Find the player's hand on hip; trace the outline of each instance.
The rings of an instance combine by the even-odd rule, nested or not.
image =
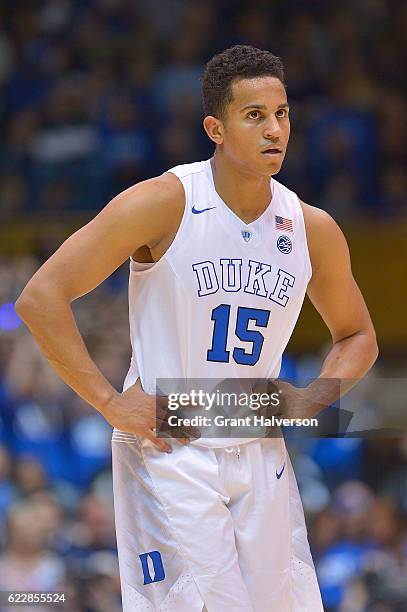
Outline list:
[[[306,387],[297,387],[286,381],[277,379],[268,382],[268,393],[273,392],[278,394],[279,400],[278,405],[274,407],[267,407],[266,410],[269,416],[273,414],[278,417],[289,418],[305,419],[316,416],[320,411],[330,405],[330,400],[334,401],[339,395],[339,387],[340,383],[339,379],[317,379],[311,384]]]
[[[161,407],[156,400],[156,396],[147,394],[143,390],[139,378],[136,383],[121,393],[118,393],[112,398],[104,411],[104,416],[112,426],[121,431],[149,439],[161,452],[171,452],[172,448],[164,439],[157,437],[157,431],[166,431],[167,415],[167,411]],[[181,443],[186,444],[190,441],[188,435],[177,438]]]

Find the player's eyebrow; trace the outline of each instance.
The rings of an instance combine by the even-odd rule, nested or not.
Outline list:
[[[268,108],[264,105],[260,104],[249,104],[240,109],[240,112],[245,112],[243,111],[250,109],[265,110]],[[285,108],[289,108],[289,104],[287,103],[283,103],[277,106],[278,109]]]

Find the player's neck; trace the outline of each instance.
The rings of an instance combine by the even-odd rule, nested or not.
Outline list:
[[[266,176],[256,176],[248,172],[243,168],[231,163],[226,159],[220,155],[215,153],[211,161],[212,172],[216,191],[221,198],[232,211],[245,222],[249,223],[257,218],[262,214],[269,204],[272,196],[270,185],[270,178]]]

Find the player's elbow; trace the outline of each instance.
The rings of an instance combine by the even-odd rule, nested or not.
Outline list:
[[[49,305],[50,299],[52,299],[50,292],[46,291],[45,288],[38,283],[30,281],[15,302],[15,311],[22,320],[26,322],[34,316],[36,312],[42,311],[46,305]]]
[[[366,371],[370,370],[377,360],[379,355],[379,350],[375,328],[370,316],[367,312],[358,332],[358,334],[362,340],[361,349],[364,359],[366,367]]]
[[[379,349],[376,334],[372,325],[366,333],[366,340],[365,353],[368,363],[369,363],[368,368],[369,370],[377,360],[379,355]]]
[[[30,288],[26,287],[17,299],[15,303],[15,310],[19,317],[24,321],[28,318],[31,313],[39,306],[42,301],[41,293],[34,288]]]
[[[377,341],[376,334],[374,334],[374,340],[372,349],[373,353],[373,361],[372,365],[377,361],[379,354],[379,349]]]

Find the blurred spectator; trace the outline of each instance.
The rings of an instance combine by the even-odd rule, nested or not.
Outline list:
[[[355,179],[349,172],[336,172],[326,182],[320,203],[321,208],[325,209],[329,209],[330,212],[338,222],[345,221],[350,217],[355,216],[358,210],[359,194]]]
[[[46,540],[47,528],[41,517],[35,505],[25,502],[21,502],[11,507],[8,517],[8,525],[6,547],[4,552],[0,557],[0,588],[4,590],[27,591],[46,591],[50,592],[60,590],[63,584],[64,576],[64,564],[57,556],[46,549]]]
[[[39,462],[33,456],[22,456],[15,467],[15,482],[19,492],[22,497],[27,497],[33,494],[46,489],[47,485],[45,472]]]
[[[16,496],[16,491],[14,483],[12,482],[11,469],[11,458],[5,447],[0,445],[0,542],[4,541],[5,533],[3,532],[4,518],[9,506],[12,504]]]
[[[200,100],[201,92],[201,85],[200,80],[203,71],[202,52],[201,47],[203,44],[203,40],[197,36],[197,32],[190,31],[184,32],[178,37],[177,44],[171,47],[169,51],[170,55],[169,62],[159,73],[155,84],[157,108],[162,112],[180,98],[193,95],[197,101]]]
[[[380,188],[381,198],[379,202],[380,206],[379,215],[389,218],[399,216],[405,216],[407,211],[407,178],[404,164],[395,161],[386,165],[382,170],[380,178]]]
[[[143,180],[148,173],[148,169],[152,163],[153,147],[152,137],[149,130],[143,125],[142,116],[135,103],[129,98],[122,97],[111,100],[108,106],[107,115],[100,130],[100,144],[102,148],[105,168],[110,180],[112,192],[112,197],[138,180]]]
[[[368,605],[371,610],[386,610],[400,612],[405,609],[407,598],[407,534],[405,521],[400,513],[386,500],[377,498],[367,514],[366,535],[378,547],[365,555],[360,576],[356,579],[352,579],[346,587],[340,610],[354,612],[365,610]]]
[[[365,532],[367,513],[373,500],[372,494],[364,484],[356,482],[346,482],[335,491],[332,501],[332,514],[327,516],[331,516],[331,525],[325,521],[325,534],[323,534],[320,523],[317,541],[322,548],[317,552],[316,567],[324,603],[331,610],[337,609],[344,595],[344,590],[349,581],[361,573],[364,556],[371,548],[371,544],[367,542]]]
[[[28,187],[26,182],[22,176],[16,173],[17,174],[5,174],[0,177],[0,215],[3,220],[7,220],[15,216],[21,215],[27,207],[28,199]]]

